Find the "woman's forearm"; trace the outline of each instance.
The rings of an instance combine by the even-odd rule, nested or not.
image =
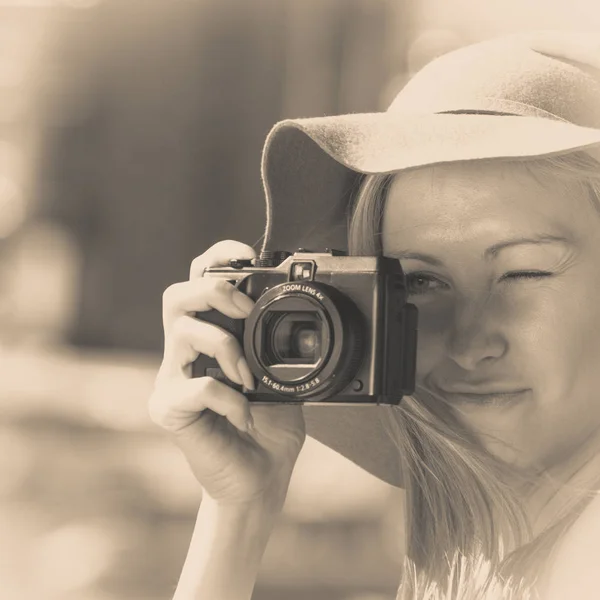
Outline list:
[[[202,501],[188,552],[173,600],[250,600],[261,560],[279,511],[271,509],[268,504],[258,503],[235,506],[219,506],[208,496]]]

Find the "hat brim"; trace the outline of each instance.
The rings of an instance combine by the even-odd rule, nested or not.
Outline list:
[[[282,121],[274,126],[267,138],[263,153],[262,171],[267,203],[267,222],[263,250],[294,250],[301,247],[317,250],[328,248],[347,250],[347,227],[348,205],[363,174],[385,174],[430,165],[469,160],[538,158],[585,150],[599,158],[600,129],[582,127],[557,119],[499,114],[397,114],[386,112]],[[402,485],[398,451],[381,423],[382,412],[378,407],[318,406],[306,404],[303,408],[308,434],[388,483],[398,486]]]

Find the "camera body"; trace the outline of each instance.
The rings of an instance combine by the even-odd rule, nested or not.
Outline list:
[[[232,319],[215,310],[197,313],[197,317],[225,329],[238,339],[256,381],[256,390],[249,390],[229,380],[223,373],[215,359],[200,354],[193,366],[193,377],[210,376],[225,382],[244,393],[251,402],[269,403],[370,405],[375,404],[398,404],[403,396],[414,392],[416,362],[417,308],[408,302],[404,275],[398,260],[385,257],[346,256],[338,251],[312,252],[300,249],[293,254],[283,251],[263,252],[258,260],[230,260],[229,267],[207,268],[203,277],[219,277],[227,280],[255,301],[255,307],[247,319]]]

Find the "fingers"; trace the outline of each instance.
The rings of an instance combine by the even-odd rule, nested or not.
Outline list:
[[[248,401],[245,396],[226,385],[210,377],[174,380],[156,386],[148,405],[150,417],[154,423],[174,433],[180,433],[187,427],[193,423],[198,423],[201,427],[203,422],[202,415],[206,408],[223,416],[237,428],[243,431],[248,431],[252,423],[252,418]],[[210,421],[206,421],[205,427],[211,427]]]
[[[167,335],[176,319],[184,315],[216,309],[227,316],[235,319],[246,318],[254,306],[253,300],[238,290],[231,284],[225,280],[216,278],[197,278],[186,282],[176,283],[168,287],[163,294],[163,327]]]
[[[236,338],[226,331],[215,325],[198,320],[188,316],[182,316],[175,321],[165,339],[165,350],[162,364],[160,368],[157,380],[186,378],[190,376],[189,368],[200,353],[216,359],[225,375],[231,380],[250,389],[254,388],[254,381],[245,359],[239,343]]]
[[[202,277],[205,269],[209,267],[224,266],[233,258],[246,259],[251,259],[256,258],[256,253],[253,248],[243,243],[232,240],[225,240],[217,243],[212,246],[205,252],[192,261],[190,269],[190,279]]]
[[[194,318],[191,314],[214,309],[231,318],[246,318],[254,307],[254,302],[225,280],[216,278],[202,278],[205,269],[214,266],[226,265],[231,258],[253,259],[257,255],[250,246],[236,241],[228,240],[216,244],[192,262],[189,281],[172,285],[163,293],[163,322],[165,333],[165,348],[163,360],[156,378],[155,390],[150,403],[151,416],[155,422],[171,429],[184,426],[198,419],[204,409],[209,408],[222,415],[241,428],[250,417],[246,398],[229,386],[210,377],[191,378],[192,363],[202,354],[216,359],[224,374],[232,381],[254,390],[254,379],[244,357],[239,343],[232,334],[217,326]]]

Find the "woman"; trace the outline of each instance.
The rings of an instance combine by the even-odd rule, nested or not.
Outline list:
[[[266,141],[263,170],[269,209],[264,249],[293,249],[302,245],[349,248],[350,253],[398,257],[405,272],[409,300],[419,308],[416,393],[395,408],[250,406],[243,394],[211,378],[190,379],[191,364],[200,352],[215,357],[229,378],[253,390],[253,378],[238,343],[229,334],[191,315],[213,308],[235,319],[247,317],[254,303],[229,284],[202,277],[205,267],[226,264],[230,258],[254,258],[254,249],[234,241],[217,244],[193,262],[189,281],[169,287],[164,298],[165,355],[150,404],[152,419],[172,433],[205,491],[195,532],[175,598],[249,599],[260,559],[285,496],[291,473],[307,432],[390,483],[404,487],[407,493],[407,557],[397,598],[596,598],[600,587],[600,499],[600,404],[595,397],[600,386],[600,305],[596,300],[600,293],[600,165],[597,150],[600,140],[600,50],[594,36],[533,34],[493,40],[455,51],[434,61],[412,79],[386,113],[290,121],[277,124]]]

